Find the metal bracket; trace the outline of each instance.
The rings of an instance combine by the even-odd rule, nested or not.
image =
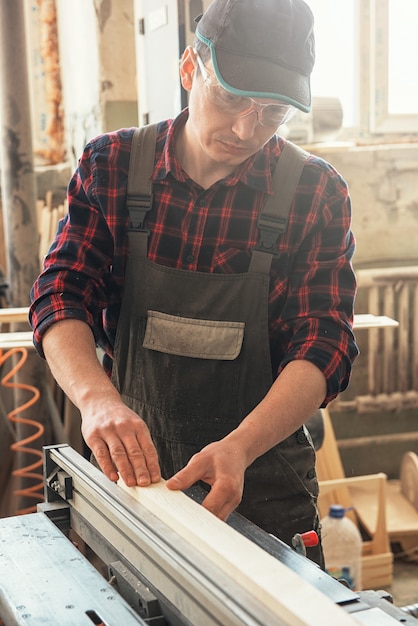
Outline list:
[[[61,496],[65,501],[72,499],[73,489],[73,484],[72,477],[68,475],[64,470],[56,469],[47,477],[46,482],[47,487]]]
[[[121,595],[136,612],[144,619],[145,623],[155,626],[166,626],[167,622],[161,609],[159,601],[147,585],[145,581],[140,580],[120,561],[110,563],[109,568],[110,583],[116,587]]]
[[[52,445],[43,447],[43,464],[44,486],[44,496],[46,502],[58,502],[71,499],[73,490],[72,478],[57,465],[51,458],[51,452],[68,447],[67,443],[54,446]]]

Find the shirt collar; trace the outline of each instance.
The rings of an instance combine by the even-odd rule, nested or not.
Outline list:
[[[163,180],[167,178],[169,174],[178,180],[184,182],[187,178],[180,164],[175,156],[175,137],[180,128],[185,125],[188,115],[188,110],[184,109],[175,119],[168,120],[159,126],[159,133],[165,132],[161,140],[157,140],[156,153],[157,158],[153,176],[153,181]]]
[[[272,180],[272,172],[277,161],[277,156],[280,152],[277,136],[273,136],[260,150],[237,167],[235,171],[223,180],[224,185],[233,186],[239,183],[246,185],[258,191],[269,194],[273,193]],[[180,181],[185,182],[187,177],[175,155],[175,137],[180,128],[186,123],[188,115],[188,108],[184,108],[176,118],[167,121],[166,133],[162,144],[157,145],[157,162],[153,177],[154,181],[166,179],[169,174]]]

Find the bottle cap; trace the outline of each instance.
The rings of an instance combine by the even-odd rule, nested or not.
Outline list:
[[[334,518],[343,518],[345,514],[346,510],[342,505],[334,504],[329,507],[329,517]]]

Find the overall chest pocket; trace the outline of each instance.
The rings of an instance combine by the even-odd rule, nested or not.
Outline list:
[[[245,324],[244,322],[210,320],[189,318],[171,315],[155,311],[149,310],[143,344],[144,348],[172,355],[203,359],[220,360],[235,360],[240,353],[243,344]]]

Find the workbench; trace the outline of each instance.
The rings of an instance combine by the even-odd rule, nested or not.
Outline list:
[[[319,569],[314,563],[235,513],[224,524],[199,505],[203,496],[199,489],[190,489],[187,494],[167,491],[163,482],[150,488],[130,489],[112,483],[98,470],[66,444],[44,448],[45,502],[38,506],[38,513],[0,519],[0,618],[6,626],[35,626],[39,624],[67,626],[128,626],[135,624],[152,624],[156,626],[221,626],[234,625],[268,626],[394,626],[400,622],[406,626],[418,626],[418,620],[390,604],[388,593],[368,591],[355,593]],[[0,348],[33,347],[32,332],[0,333]],[[385,316],[357,315],[354,328],[375,328],[398,324]],[[107,569],[106,577],[78,550],[70,539],[73,533],[85,543]],[[0,310],[0,324],[27,320],[27,308]]]
[[[0,520],[0,617],[6,626],[82,626],[86,625],[129,626],[136,624],[152,624],[156,626],[241,626],[394,626],[400,622],[406,626],[417,626],[417,620],[389,602],[383,593],[352,591],[320,570],[314,563],[234,512],[225,524],[199,505],[201,494],[198,488],[186,493],[169,491],[163,482],[144,488],[127,488],[112,483],[97,469],[66,444],[44,448],[45,502],[39,506],[37,513]],[[71,542],[68,534],[75,533],[97,556],[107,569],[107,575],[96,569]]]

